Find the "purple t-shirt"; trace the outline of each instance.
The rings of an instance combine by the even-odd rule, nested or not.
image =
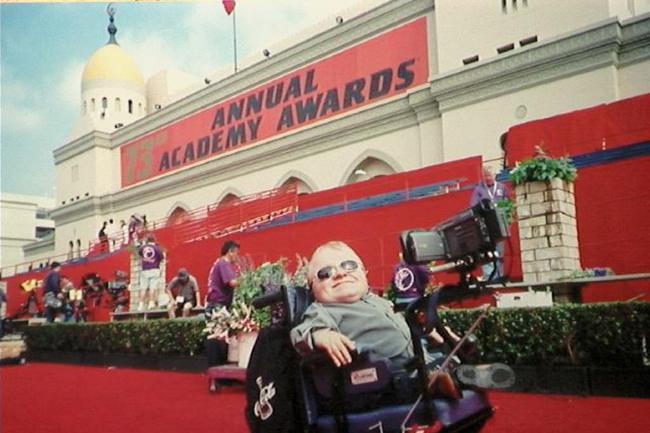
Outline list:
[[[141,258],[142,270],[159,269],[160,264],[164,257],[164,254],[160,246],[154,243],[146,243],[140,247],[138,253]]]
[[[427,267],[423,265],[409,265],[403,262],[395,266],[393,277],[392,285],[395,292],[396,298],[415,298],[423,295],[429,281],[429,272]]]
[[[505,185],[499,182],[495,182],[491,187],[487,185],[482,181],[477,184],[477,185],[473,192],[470,202],[470,206],[474,206],[484,199],[487,199],[496,204],[496,203],[500,201],[508,198],[508,190]]]
[[[233,298],[233,288],[227,283],[237,278],[238,274],[232,263],[220,257],[213,265],[209,274],[208,281],[209,292],[208,295],[208,303],[213,304],[220,304],[230,306]]]

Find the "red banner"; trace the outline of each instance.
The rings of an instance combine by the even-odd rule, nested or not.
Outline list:
[[[404,92],[409,88],[425,83],[428,78],[428,59],[426,18],[420,18],[412,22],[394,29],[372,39],[219,103],[166,126],[126,144],[121,147],[122,188],[258,142],[269,138]]]

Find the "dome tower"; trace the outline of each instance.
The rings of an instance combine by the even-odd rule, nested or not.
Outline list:
[[[110,133],[146,115],[147,108],[145,83],[141,73],[128,53],[118,44],[115,36],[117,29],[114,23],[114,10],[110,5],[107,9],[110,23],[108,27],[109,41],[91,55],[83,71],[81,85],[81,116],[72,133],[71,139],[75,139],[93,130]]]

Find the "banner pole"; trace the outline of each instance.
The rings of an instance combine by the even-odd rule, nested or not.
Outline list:
[[[236,10],[233,10],[233,35],[234,55],[234,72],[236,73],[238,72],[237,57],[237,46],[236,25]]]

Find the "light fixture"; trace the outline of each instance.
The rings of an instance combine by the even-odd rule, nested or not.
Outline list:
[[[340,25],[341,24],[345,21],[344,20],[342,16],[337,16],[335,20],[336,20],[336,23]]]
[[[212,82],[211,81],[210,79],[206,77],[205,79],[204,77],[204,81],[206,85],[208,85]]]
[[[124,124],[122,123],[116,123],[114,126],[115,129],[118,129],[124,126]]]
[[[269,58],[271,54],[269,50],[268,49],[264,49],[262,53],[263,53],[263,55],[267,58]]]
[[[157,105],[154,105],[154,108],[157,110],[159,110],[163,107],[159,104],[155,104]]]
[[[359,168],[354,171],[354,175],[360,176],[364,176],[368,174],[367,173],[365,170]]]

